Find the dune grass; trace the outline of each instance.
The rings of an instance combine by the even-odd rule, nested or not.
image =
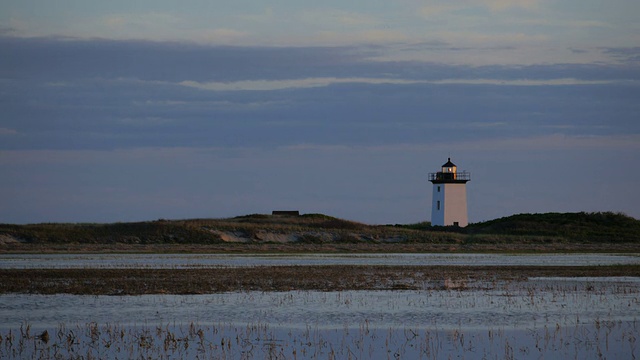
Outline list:
[[[22,225],[0,224],[0,253],[21,252],[80,252],[84,251],[129,252],[333,252],[440,252],[449,251],[472,252],[564,252],[640,252],[640,221],[622,214],[610,213],[547,213],[543,214],[522,214],[470,225],[466,228],[450,227],[432,227],[428,222],[408,225],[369,225],[320,214],[310,214],[299,216],[276,216],[255,214],[226,219],[159,220],[146,222],[101,224],[36,224]],[[225,238],[240,239],[231,241]]]

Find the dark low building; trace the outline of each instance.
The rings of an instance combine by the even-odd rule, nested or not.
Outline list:
[[[278,211],[272,211],[272,215],[283,216],[298,216],[300,215],[299,211],[293,211],[287,210],[285,211],[282,210]]]

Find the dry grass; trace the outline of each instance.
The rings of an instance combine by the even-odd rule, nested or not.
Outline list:
[[[626,253],[635,253],[639,252],[638,244],[630,243],[592,243],[588,244],[576,243],[551,243],[545,244],[499,243],[399,243],[247,243],[191,244],[125,244],[121,243],[107,244],[83,244],[79,243],[57,244],[47,243],[43,244],[13,243],[0,246],[0,254],[23,253],[194,253],[198,254],[231,253],[241,254],[268,253],[448,253],[452,252],[469,253]]]

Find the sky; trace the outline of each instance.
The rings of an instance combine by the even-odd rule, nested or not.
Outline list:
[[[449,157],[461,169],[472,173],[467,187],[469,222],[479,222],[521,213],[614,211],[640,219],[640,9],[638,0],[459,0],[373,0],[364,2],[289,0],[270,1],[66,0],[5,0],[0,3],[0,223],[81,222],[121,222],[163,219],[218,218],[280,210],[321,213],[370,224],[412,223],[430,220],[432,186],[427,173],[438,171]]]

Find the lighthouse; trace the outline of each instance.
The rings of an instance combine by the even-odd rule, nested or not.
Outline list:
[[[466,190],[466,184],[470,179],[470,173],[465,171],[461,172],[457,172],[457,167],[449,157],[447,163],[442,165],[441,171],[429,174],[429,181],[433,183],[432,211],[431,220],[432,226],[458,226],[463,227],[468,225]]]

